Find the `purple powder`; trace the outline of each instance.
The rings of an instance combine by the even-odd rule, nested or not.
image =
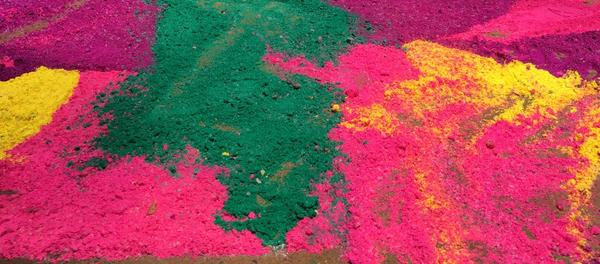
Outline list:
[[[8,55],[14,62],[14,67],[8,68],[0,65],[0,80],[8,79],[41,66],[86,70],[137,70],[153,63],[151,46],[154,40],[154,25],[158,8],[138,0],[117,0],[113,1],[93,0],[77,0],[73,1],[57,0],[43,0],[27,3],[1,3],[0,8],[3,12],[0,36],[0,58]],[[43,24],[47,22],[47,26],[32,26],[37,22]]]
[[[384,40],[388,43],[402,43],[417,39],[431,39],[465,31],[474,25],[499,17],[507,12],[515,0],[448,0],[444,1],[436,0],[407,0],[403,1],[391,0],[332,0],[331,3],[356,14],[373,25],[375,32],[369,38],[380,41]]]
[[[600,31],[591,31],[593,32],[577,33],[565,35],[551,35],[533,38],[528,38],[513,42],[509,44],[505,44],[478,39],[467,41],[442,41],[443,44],[457,48],[471,51],[481,55],[491,57],[500,62],[507,62],[512,60],[516,60],[533,63],[539,68],[546,70],[557,76],[561,76],[568,70],[575,70],[580,73],[583,77],[588,79],[597,78],[600,71]]]

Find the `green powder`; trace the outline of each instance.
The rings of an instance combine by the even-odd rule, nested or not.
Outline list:
[[[261,238],[267,246],[284,244],[286,234],[302,218],[315,216],[318,205],[317,197],[309,195],[312,183],[321,182],[325,171],[330,170],[333,157],[337,155],[335,143],[328,140],[326,133],[339,122],[339,116],[329,111],[330,104],[341,100],[335,89],[300,76],[286,76],[261,60],[268,48],[291,55],[303,55],[318,62],[334,59],[343,48],[356,38],[348,31],[354,20],[344,11],[315,0],[293,1],[198,1],[164,0],[157,4],[164,8],[157,26],[157,38],[154,47],[155,65],[128,79],[117,93],[110,96],[100,113],[111,113],[112,119],[108,121],[108,134],[97,139],[103,149],[118,155],[145,155],[149,161],[164,164],[174,161],[190,145],[199,150],[206,163],[226,166],[230,173],[220,175],[219,179],[228,189],[229,198],[223,211],[239,220],[227,221],[218,215],[215,222],[227,229],[250,230]],[[246,219],[251,212],[258,216],[253,219]]]

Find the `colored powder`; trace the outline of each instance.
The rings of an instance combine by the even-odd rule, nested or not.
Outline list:
[[[319,199],[319,205],[318,215],[313,218],[304,218],[291,230],[286,234],[286,250],[291,253],[296,252],[307,251],[313,253],[319,253],[328,250],[339,248],[345,241],[346,237],[345,226],[348,219],[348,203],[345,197],[345,183],[341,177],[328,171],[326,180],[322,183],[314,185],[314,193]],[[337,159],[334,163],[339,161]]]
[[[586,236],[590,238],[587,246],[592,249],[592,255],[590,259],[600,259],[600,254],[597,250],[600,246],[600,212],[600,194],[600,180],[596,178],[592,191],[591,204],[588,205],[588,212],[590,212],[590,222],[591,226],[588,228]]]
[[[6,34],[10,30],[27,24],[31,24],[41,17],[62,12],[68,12],[77,8],[76,5],[71,5],[67,6],[70,2],[77,3],[70,0],[57,0],[53,1],[47,1],[42,3],[30,1],[5,1],[0,6],[0,16],[3,22],[0,26],[0,31]]]
[[[516,0],[452,0],[446,1],[424,0],[409,0],[405,1],[385,0],[333,0],[330,2],[358,15],[370,25],[364,33],[369,39],[390,44],[400,44],[417,39],[433,39],[465,31],[473,26],[501,16],[510,9],[511,5]]]
[[[145,67],[152,63],[151,45],[154,39],[154,31],[155,17],[158,10],[154,5],[145,4],[139,0],[120,0],[108,2],[101,0],[43,0],[39,1],[0,1],[0,57],[9,56],[14,62],[14,67],[4,67],[0,64],[0,80],[6,80],[33,70],[39,66],[58,68],[84,70],[133,70]]]
[[[402,51],[397,49],[372,45],[357,45],[339,57],[337,67],[330,62],[326,62],[322,68],[312,67],[312,63],[303,57],[288,58],[280,53],[270,53],[265,56],[264,60],[286,71],[301,74],[318,80],[324,83],[337,83],[339,87],[343,88],[347,98],[357,103],[365,103],[383,98],[383,84],[398,79],[416,77],[417,71],[412,70]],[[325,236],[319,236],[317,231],[329,231],[333,228],[334,233],[343,233],[341,244],[359,251],[365,255],[364,260],[370,256],[367,249],[356,245],[357,241],[362,241],[371,239],[365,236],[349,239],[347,230],[351,230],[358,219],[364,219],[365,214],[360,207],[354,205],[361,200],[349,195],[345,186],[337,190],[338,194],[330,195],[336,199],[342,197],[347,200],[351,214],[336,215],[342,224],[332,225],[323,224],[322,220],[317,217],[318,221],[311,225],[304,225],[304,221],[299,223],[298,227],[288,233],[289,250],[305,249],[310,251],[331,246],[336,238],[328,232],[324,232]],[[336,168],[340,169],[346,167],[347,160],[343,158],[338,158]],[[391,212],[397,209],[397,205],[382,204],[382,208],[389,207]],[[369,178],[368,174],[361,174],[373,181],[382,181],[379,177]],[[349,234],[355,235],[360,233],[354,232]],[[382,162],[388,162],[386,157]],[[370,149],[376,145],[369,145]],[[381,211],[388,211],[386,208]],[[375,92],[379,90],[379,95]]]
[[[593,108],[587,112],[585,114],[580,120],[578,125],[583,133],[579,134],[583,138],[585,138],[579,149],[579,154],[587,159],[589,163],[584,165],[585,171],[582,172],[581,178],[576,180],[576,189],[589,200],[592,195],[591,190],[597,178],[597,172],[600,168],[600,158],[598,154],[600,151],[600,109],[598,105],[594,105],[597,108]]]
[[[51,122],[53,114],[71,95],[79,80],[79,72],[56,69],[57,70],[40,67],[35,71],[4,82],[0,82],[0,160],[6,157],[6,151],[39,132],[40,128]]]
[[[573,103],[595,93],[593,83],[585,83],[575,72],[558,78],[536,68],[516,61],[505,65],[499,65],[490,59],[424,42],[413,42],[405,46],[410,60],[425,75],[417,80],[411,80],[391,84],[385,94],[402,102],[427,127],[432,128],[434,138],[449,139],[447,148],[451,157],[456,155],[459,163],[441,171],[445,174],[454,174],[460,177],[452,180],[472,187],[456,197],[455,203],[464,203],[475,208],[485,208],[484,213],[508,209],[512,211],[511,222],[501,224],[494,219],[477,220],[478,230],[487,230],[480,234],[473,230],[459,231],[464,241],[483,241],[484,245],[499,245],[505,253],[487,253],[486,261],[508,262],[513,254],[520,254],[518,260],[552,259],[553,254],[569,254],[576,259],[575,246],[567,237],[568,229],[564,213],[550,225],[538,215],[546,213],[530,202],[543,191],[561,193],[560,186],[574,176],[559,168],[576,167],[576,156],[567,159],[562,152],[573,146],[567,133],[576,129],[569,120],[579,118],[571,115],[577,110],[570,110]],[[560,129],[551,129],[545,133],[547,138],[532,138],[532,134],[544,130],[552,120],[558,120]],[[519,241],[519,225],[523,225],[525,235],[535,240],[516,246],[507,241]],[[496,156],[486,156],[489,148],[511,158],[508,162]],[[478,142],[477,150],[471,155],[469,142]],[[491,202],[502,196],[510,197],[511,201]],[[462,188],[452,185],[453,194],[460,193]],[[498,225],[485,226],[486,221],[494,222]],[[483,234],[495,234],[485,240]],[[429,203],[430,196],[424,195],[425,202]],[[419,148],[427,147],[427,143],[420,143]],[[468,104],[469,108],[461,110],[463,104]],[[480,117],[472,117],[473,113],[481,113]],[[468,118],[477,118],[475,125]],[[522,218],[528,219],[522,224],[518,224]],[[534,237],[543,237],[543,242],[539,241]],[[468,216],[470,212],[462,212],[461,215]],[[485,192],[477,194],[480,187]],[[413,169],[424,170],[417,165]],[[564,198],[559,202],[566,202]]]
[[[368,107],[363,107],[356,109],[347,109],[347,114],[350,115],[357,114],[357,118],[341,123],[341,126],[358,131],[363,131],[367,129],[375,129],[384,133],[389,134],[393,133],[397,129],[398,123],[398,119],[391,113],[386,110],[382,105],[378,104],[374,104]]]
[[[417,39],[432,39],[447,46],[419,40],[398,48],[370,45],[345,46],[363,41],[350,31],[354,19],[339,9],[314,0],[298,2],[244,1],[189,1],[161,0],[152,5],[136,0],[105,1],[97,0],[49,0],[0,2],[0,81],[0,106],[0,257],[53,261],[102,258],[112,260],[144,255],[163,257],[190,255],[264,254],[271,250],[320,252],[342,246],[345,260],[354,263],[544,263],[557,262],[594,263],[600,256],[600,181],[596,175],[600,166],[600,104],[597,97],[599,61],[598,1],[519,0],[501,1],[330,1],[361,16],[363,24],[355,30],[375,43],[396,44]],[[38,65],[71,69],[146,69],[135,75],[122,72],[84,72],[47,69]],[[155,28],[154,19],[160,7],[163,11]]]
[[[448,37],[448,39],[471,39],[475,37],[481,39],[504,43],[509,43],[519,39],[540,37],[546,35],[551,35],[581,33],[600,30],[600,5],[595,4],[591,5],[579,0],[521,0],[516,2],[506,14],[482,24],[475,25],[467,31]]]
[[[596,100],[588,106],[588,110],[584,112],[577,122],[577,134],[574,136],[582,141],[577,149],[573,150],[577,152],[585,161],[575,168],[576,172],[576,177],[564,184],[562,188],[568,191],[571,208],[569,216],[571,220],[568,227],[569,233],[575,237],[579,245],[579,254],[585,260],[593,259],[595,252],[590,252],[589,248],[596,243],[593,233],[594,225],[597,225],[595,218],[597,213],[590,209],[593,205],[593,191],[600,167],[600,159],[597,157],[600,152],[600,136],[599,121],[600,106]]]
[[[476,38],[472,40],[444,40],[440,42],[453,47],[474,52],[483,56],[492,57],[501,63],[505,63],[514,60],[533,63],[537,67],[548,71],[555,75],[559,76],[564,74],[569,70],[576,70],[583,77],[587,79],[593,79],[598,78],[600,69],[600,31],[591,31],[593,32],[577,33],[562,35],[550,35],[532,38],[526,38],[514,41],[508,44],[503,44],[495,41],[483,40]]]
[[[331,2],[359,15],[367,24],[367,30],[360,28],[359,33],[372,41],[388,44],[400,44],[417,39],[429,39],[454,47],[474,52],[487,57],[492,57],[503,63],[515,60],[533,63],[539,68],[547,70],[558,76],[565,74],[569,70],[576,70],[586,79],[596,78],[600,69],[599,52],[600,6],[596,1],[526,0],[504,1],[443,1],[355,1],[337,0]]]
[[[118,95],[110,98],[102,113],[110,113],[107,135],[98,139],[99,146],[112,154],[144,156],[149,161],[165,164],[173,160],[189,145],[198,150],[208,164],[225,165],[230,173],[220,175],[219,180],[228,187],[229,199],[215,221],[227,230],[250,230],[262,239],[266,245],[279,245],[284,242],[286,233],[305,217],[314,217],[319,206],[317,197],[311,195],[311,184],[321,182],[326,171],[330,170],[336,144],[328,140],[327,133],[339,121],[338,114],[329,111],[329,105],[336,101],[333,88],[299,76],[279,76],[277,69],[263,63],[261,59],[268,48],[292,55],[301,54],[318,61],[331,60],[346,44],[355,41],[349,31],[352,20],[343,10],[328,6],[319,1],[313,0],[300,3],[260,1],[241,3],[237,1],[201,1],[194,3],[183,1],[159,1],[158,6],[165,6],[158,24],[154,49],[156,65],[125,81]]]
[[[106,126],[101,123],[94,109],[102,105],[91,105],[95,99],[108,96],[128,74],[124,72],[82,72],[79,85],[67,103],[55,112],[53,121],[42,128],[40,132],[10,151],[11,156],[20,158],[14,162],[10,159],[0,160],[1,177],[0,186],[0,257],[9,258],[23,257],[36,260],[54,262],[76,259],[101,259],[113,260],[148,255],[164,258],[173,256],[194,255],[231,255],[236,254],[251,255],[264,254],[269,250],[261,245],[261,241],[249,232],[225,231],[214,223],[214,214],[222,208],[227,196],[226,188],[219,183],[216,177],[221,168],[198,165],[198,150],[188,149],[188,154],[174,165],[181,177],[174,179],[166,169],[145,162],[143,157],[137,157],[114,160],[89,144],[101,133],[106,133]],[[102,170],[94,167],[84,168],[85,163],[102,159],[108,160],[108,166]]]
[[[570,104],[575,100],[593,92],[593,89],[588,89],[586,94],[579,87],[583,80],[577,73],[571,72],[561,78],[557,78],[546,71],[536,69],[534,65],[515,61],[502,65],[490,58],[481,57],[471,53],[455,49],[451,50],[440,45],[422,41],[416,41],[403,46],[410,51],[407,55],[412,64],[418,67],[425,76],[419,79],[390,84],[385,93],[386,97],[410,98],[413,110],[418,117],[422,117],[424,111],[433,112],[445,107],[463,102],[469,103],[477,109],[496,108],[503,107],[503,112],[497,115],[492,121],[505,120],[514,122],[519,115],[524,115],[528,116],[534,113],[539,113],[544,116],[552,115]],[[435,56],[435,64],[429,61]]]
[[[584,261],[592,259],[581,251],[588,244],[581,244],[571,229],[571,216],[577,209],[567,183],[572,181],[589,191],[589,176],[573,174],[579,168],[591,168],[585,153],[596,134],[581,134],[588,141],[576,141],[577,119],[587,126],[595,122],[585,121],[584,116],[594,116],[594,108],[585,102],[592,100],[597,83],[585,81],[574,72],[559,78],[528,64],[516,61],[506,65],[498,64],[492,59],[418,40],[403,47],[407,52],[405,57],[400,50],[362,45],[341,56],[337,67],[327,63],[321,69],[302,58],[287,59],[274,53],[264,59],[294,73],[300,73],[324,82],[338,83],[348,96],[341,108],[344,115],[342,125],[331,132],[330,138],[341,141],[341,152],[347,155],[350,162],[339,167],[347,181],[347,196],[350,203],[345,257],[353,263],[378,263],[390,258],[402,262],[432,263],[437,262],[520,262],[553,261],[559,258]],[[587,226],[582,232],[586,240],[593,227]],[[368,50],[372,52],[353,53],[354,50]],[[381,57],[374,61],[373,54]]]

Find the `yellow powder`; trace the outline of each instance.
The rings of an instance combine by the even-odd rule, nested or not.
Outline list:
[[[50,69],[43,67],[39,67],[36,71],[24,74],[8,81],[0,82],[0,160],[7,157],[6,151],[14,147],[39,131],[42,126],[49,123],[52,118],[52,114],[70,97],[79,80],[79,71],[69,71],[58,69]]]
[[[422,73],[419,79],[391,83],[385,93],[387,99],[398,98],[413,103],[417,115],[441,109],[450,104],[457,103],[469,103],[481,110],[491,108],[504,108],[504,111],[495,119],[515,122],[518,115],[529,116],[539,111],[544,117],[553,117],[554,113],[567,106],[573,101],[593,92],[593,87],[586,87],[577,72],[571,72],[561,77],[556,77],[546,71],[538,69],[532,64],[515,61],[505,64],[497,63],[494,59],[480,56],[469,52],[445,47],[434,43],[423,41],[415,41],[405,45],[408,49],[407,57]]]
[[[392,113],[387,111],[382,105],[378,104],[374,104],[368,107],[363,107],[356,109],[348,109],[349,114],[356,112],[359,116],[349,121],[343,122],[342,121],[341,126],[358,131],[362,131],[368,128],[372,128],[380,131],[387,134],[391,134],[395,131],[398,121],[396,117]]]

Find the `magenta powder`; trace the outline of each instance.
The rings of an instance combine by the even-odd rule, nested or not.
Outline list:
[[[441,43],[457,48],[474,52],[481,55],[494,58],[498,61],[504,63],[513,60],[518,60],[535,64],[539,68],[544,69],[555,75],[560,76],[564,74],[569,70],[573,70],[578,72],[585,78],[591,79],[597,78],[600,71],[600,31],[592,31],[583,33],[575,33],[564,35],[551,35],[532,38],[524,38],[507,44],[486,40],[477,39],[469,40],[445,40]]]
[[[14,62],[14,67],[4,67],[0,64],[0,80],[6,80],[30,71],[39,66],[57,68],[87,70],[138,70],[153,63],[151,47],[154,40],[154,28],[158,8],[138,0],[118,0],[109,2],[100,0],[77,1],[55,0],[43,0],[41,1],[16,1],[0,2],[0,34],[13,37],[0,40],[0,57],[9,56]],[[33,30],[35,22],[48,22],[47,26]],[[83,2],[80,7],[68,7],[68,3]],[[21,34],[15,32],[26,32]]]
[[[355,14],[372,25],[373,34],[368,35],[370,39],[380,41],[384,40],[388,43],[397,43],[401,44],[416,39],[432,39],[465,31],[472,26],[482,23],[500,16],[508,11],[514,0],[450,0],[446,1],[430,0],[409,0],[405,1],[387,0],[331,0],[331,4],[339,6]]]

